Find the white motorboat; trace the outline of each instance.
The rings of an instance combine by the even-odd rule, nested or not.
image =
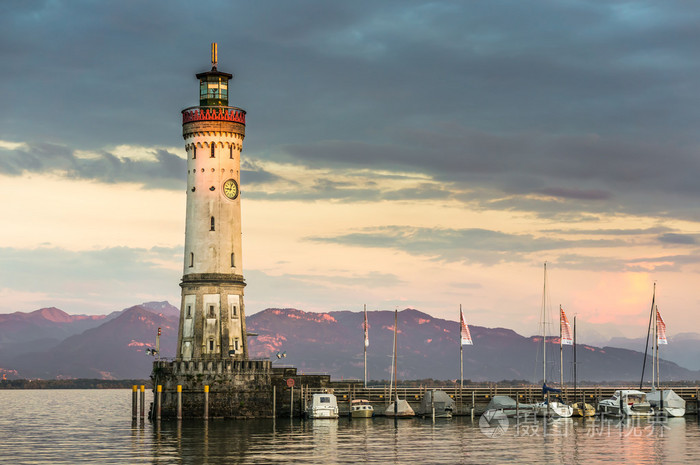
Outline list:
[[[374,411],[373,407],[368,400],[364,399],[356,399],[351,401],[350,412],[350,416],[353,418],[372,418]]]
[[[616,390],[612,398],[600,401],[598,408],[599,413],[609,416],[649,416],[653,414],[653,409],[644,392],[637,390]]]
[[[335,395],[326,393],[323,394],[317,393],[312,395],[312,401],[307,410],[307,417],[311,419],[336,419],[339,417],[338,412],[337,400]]]

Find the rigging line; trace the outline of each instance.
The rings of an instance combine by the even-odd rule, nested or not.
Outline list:
[[[647,357],[649,341],[650,331],[651,331],[652,317],[654,312],[655,298],[655,289],[656,283],[654,283],[653,292],[649,323],[647,336],[644,355],[644,359],[642,373],[640,383],[640,390],[642,389],[645,369]]]

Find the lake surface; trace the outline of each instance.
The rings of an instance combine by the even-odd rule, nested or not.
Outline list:
[[[531,420],[517,424],[498,417],[486,419],[463,417],[433,422],[429,419],[394,420],[383,418],[360,420],[292,420],[286,419],[243,421],[218,420],[202,421],[165,421],[155,425],[147,421],[131,423],[131,390],[0,390],[0,463],[25,464],[123,463],[134,464],[221,464],[230,463],[253,464],[294,464],[408,463],[435,464],[458,463],[587,464],[610,463],[648,464],[684,464],[700,462],[700,428],[695,417],[669,419],[665,421],[628,421],[591,419]]]

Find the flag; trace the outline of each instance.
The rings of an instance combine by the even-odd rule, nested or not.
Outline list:
[[[572,345],[573,341],[571,328],[565,313],[563,309],[560,306],[560,330],[561,336],[560,341],[561,345]]]
[[[464,317],[460,307],[460,329],[461,327],[460,336],[460,345],[473,345],[473,342],[470,333],[469,329],[464,320]]]
[[[365,347],[369,347],[368,330],[367,313],[365,307],[364,318],[364,322],[363,326],[364,328],[364,343]]]
[[[666,326],[657,308],[656,310],[657,328],[657,344],[668,344],[666,336]]]

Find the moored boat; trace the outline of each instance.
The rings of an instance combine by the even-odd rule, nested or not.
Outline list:
[[[351,401],[350,410],[350,416],[353,418],[371,418],[374,413],[374,409],[368,400],[364,399],[356,399]]]
[[[394,402],[390,403],[386,410],[384,414],[388,417],[403,418],[408,418],[415,417],[415,412],[405,399],[398,399],[398,396]]]
[[[671,389],[655,389],[646,394],[647,399],[655,412],[675,417],[681,417],[685,415],[686,405],[686,401],[677,394]]]
[[[435,418],[452,418],[455,402],[447,393],[441,390],[429,390],[425,392],[418,411],[418,415],[426,417],[433,417],[433,408]]]
[[[600,414],[610,416],[649,416],[653,414],[653,409],[648,401],[644,392],[637,390],[616,390],[612,398],[601,400],[597,408]]]
[[[547,269],[545,261],[544,268],[544,281],[542,302],[541,319],[540,323],[541,327],[543,359],[543,381],[542,392],[544,400],[535,404],[533,410],[536,416],[541,416],[559,418],[568,418],[572,416],[573,411],[572,407],[564,402],[561,397],[562,389],[555,389],[547,386],[546,359],[547,346],[546,348],[547,333],[546,329],[547,325],[548,304],[547,299]],[[560,316],[560,383],[563,387],[563,375],[561,375],[563,368],[563,363],[562,346],[564,338],[562,332],[564,328],[562,325],[564,318]],[[564,314],[560,307],[560,315]]]
[[[594,406],[588,403],[581,402],[577,402],[572,405],[573,412],[571,416],[578,417],[590,417],[594,416],[596,412]]]
[[[312,395],[312,400],[307,409],[307,417],[311,419],[336,419],[339,417],[338,412],[337,400],[335,395],[327,393],[321,394],[320,392]]]

